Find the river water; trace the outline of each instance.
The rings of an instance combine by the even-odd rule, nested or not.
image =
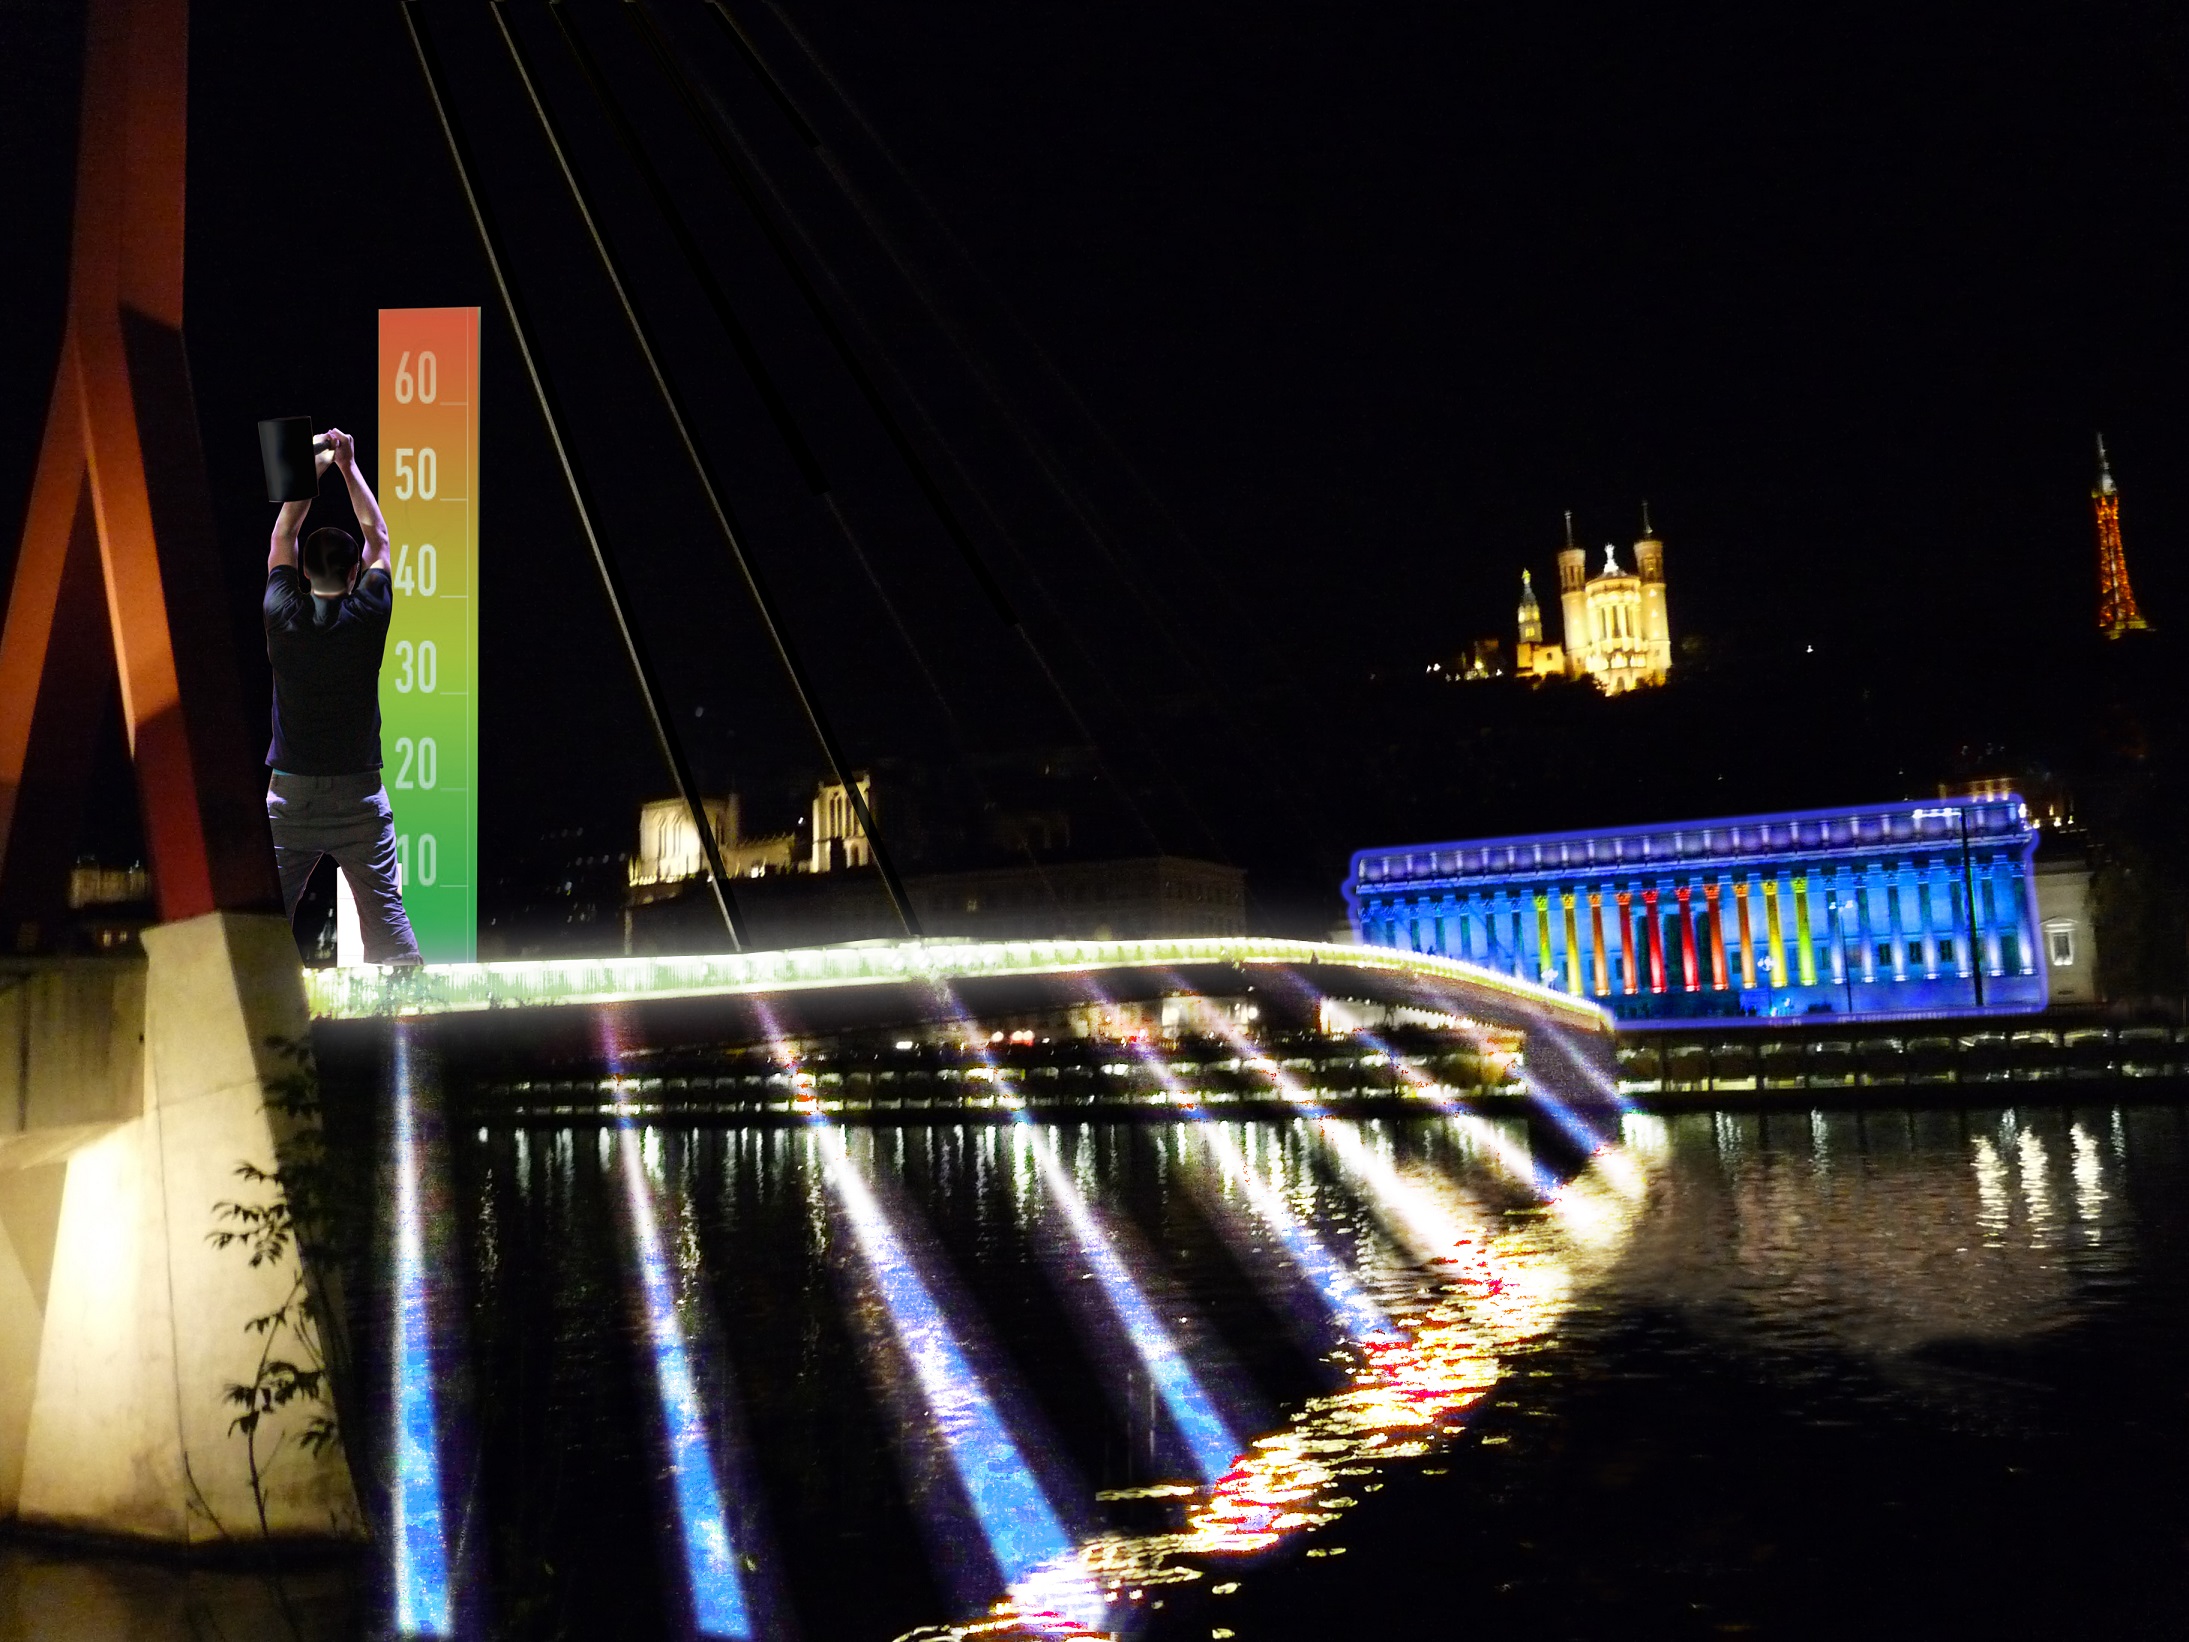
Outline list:
[[[451,1626],[473,1636],[612,1638],[747,1632],[841,1642],[997,1634],[1124,1633],[1153,1638],[2183,1635],[2189,1573],[2189,1117],[2173,1106],[2106,1103],[2002,1109],[1632,1113],[1550,1122],[1427,1116],[1033,1124],[498,1127],[450,1117],[439,1135],[427,1241]],[[53,1634],[51,1553],[0,1553],[0,1640]],[[211,1635],[171,1591],[118,1636]],[[384,1635],[393,1574],[379,1565],[358,1601]],[[367,1383],[392,1384],[386,1340],[367,1327]],[[359,1448],[385,1454],[392,1399]]]

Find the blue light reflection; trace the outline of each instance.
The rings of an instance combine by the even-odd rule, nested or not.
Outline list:
[[[1154,1311],[1105,1230],[1054,1154],[1055,1135],[1037,1136],[1022,1113],[1018,1130],[1021,1143],[1030,1149],[1047,1190],[1183,1441],[1202,1480],[1212,1484],[1231,1472],[1241,1445],[1208,1395],[1168,1329]]]
[[[706,1425],[641,1154],[641,1136],[627,1119],[620,1119],[619,1140],[633,1242],[664,1425],[670,1472],[696,1628],[702,1637],[742,1642],[752,1634],[747,1602],[726,1520]]]
[[[411,1048],[407,1028],[398,1022],[393,1033],[393,1080],[396,1231],[393,1335],[395,1470],[391,1492],[396,1629],[401,1636],[445,1638],[451,1634],[451,1597],[445,1541],[421,1196],[421,1153],[416,1134]]]
[[[1039,1485],[994,1400],[974,1370],[900,1238],[849,1155],[842,1132],[818,1117],[813,1124],[824,1170],[970,1504],[1006,1583],[1015,1586],[1071,1554],[1075,1546]]]

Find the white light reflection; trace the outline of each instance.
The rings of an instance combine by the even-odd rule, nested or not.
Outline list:
[[[2071,1128],[2070,1138],[2073,1154],[2072,1172],[2075,1185],[2075,1210],[2077,1219],[2088,1226],[2090,1240],[2095,1244],[2101,1237],[2101,1217],[2108,1194],[2104,1187],[2101,1151],[2098,1141],[2077,1121]]]
[[[1645,1183],[1637,1169],[1615,1182],[1605,1163],[1633,1161],[1601,1146],[1581,1173],[1550,1191],[1539,1210],[1493,1222],[1466,1216],[1399,1172],[1356,1128],[1327,1117],[1296,1084],[1285,1090],[1363,1199],[1425,1247],[1438,1282],[1395,1289],[1408,1297],[1384,1317],[1353,1274],[1340,1268],[1292,1206],[1313,1200],[1304,1155],[1295,1154],[1288,1183],[1281,1139],[1252,1130],[1244,1147],[1205,1114],[1152,1049],[1136,1048],[1281,1242],[1288,1226],[1337,1273],[1324,1298],[1359,1295],[1358,1311],[1338,1297],[1332,1315],[1350,1315],[1356,1344],[1351,1382],[1333,1394],[1308,1400],[1283,1430],[1252,1441],[1231,1474],[1188,1506],[1183,1529],[1154,1534],[1105,1533],[1083,1542],[1048,1574],[1087,1580],[1120,1605],[1137,1603],[1153,1587],[1199,1579],[1207,1559],[1262,1551],[1293,1535],[1331,1525],[1355,1502],[1363,1469],[1426,1455],[1459,1428],[1469,1410],[1496,1381],[1507,1358],[1546,1335],[1567,1307],[1579,1255],[1618,1245],[1632,1228]],[[913,1632],[922,1639],[1055,1635],[1038,1591],[1020,1588],[980,1620]],[[1254,1054],[1257,1069],[1283,1081],[1282,1069]]]
[[[1073,1543],[988,1387],[979,1375],[899,1233],[849,1153],[843,1130],[820,1111],[813,1075],[799,1066],[789,1041],[764,1004],[757,1007],[773,1056],[791,1080],[828,1191],[851,1235],[892,1331],[1007,1591],[996,1611],[1008,1608],[1019,1631],[1052,1639],[1103,1636],[1109,1606],[1074,1554]]]

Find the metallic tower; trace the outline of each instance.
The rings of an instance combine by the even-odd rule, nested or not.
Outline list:
[[[2097,438],[2098,474],[2091,493],[2097,534],[2099,582],[2098,627],[2107,639],[2118,639],[2128,632],[2146,630],[2148,626],[2137,607],[2127,571],[2119,521],[2119,494],[2109,467],[2102,434]]]

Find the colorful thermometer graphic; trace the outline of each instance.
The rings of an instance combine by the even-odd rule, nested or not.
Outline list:
[[[427,962],[469,962],[476,957],[478,311],[477,307],[380,310],[378,347],[379,447],[378,497],[390,527],[395,606],[380,681],[383,775],[394,812],[404,903]]]

